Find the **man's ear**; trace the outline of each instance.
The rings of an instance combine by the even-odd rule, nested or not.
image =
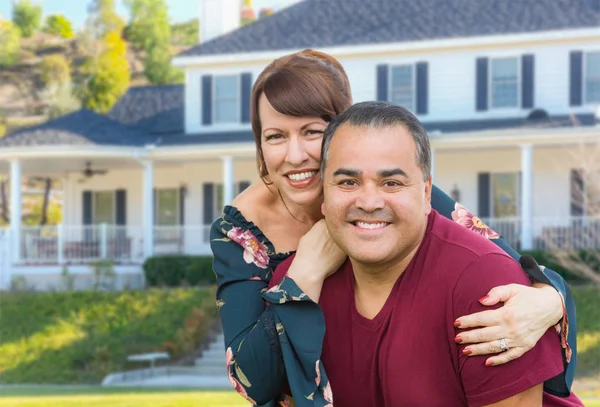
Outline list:
[[[432,177],[430,176],[428,180],[425,184],[425,189],[424,194],[425,192],[425,198],[426,210],[425,214],[428,215],[431,213],[432,208],[431,204],[432,186]]]

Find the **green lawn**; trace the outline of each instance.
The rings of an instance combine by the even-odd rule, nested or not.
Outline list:
[[[250,406],[240,396],[232,391],[189,391],[179,389],[175,390],[137,389],[121,389],[94,387],[90,388],[78,388],[49,390],[43,389],[18,389],[0,390],[0,406],[5,407],[142,407],[245,407]]]

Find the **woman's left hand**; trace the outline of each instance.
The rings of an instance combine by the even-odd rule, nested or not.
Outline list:
[[[514,284],[496,287],[480,300],[482,305],[492,306],[504,301],[504,306],[494,310],[485,311],[461,317],[456,320],[455,326],[462,329],[477,328],[459,333],[460,344],[471,344],[463,351],[471,356],[498,353],[486,360],[486,366],[500,365],[520,357],[532,348],[549,328],[557,324],[563,315],[563,304],[561,295],[551,286],[535,282],[533,287]],[[504,338],[509,350],[503,353],[498,339]]]

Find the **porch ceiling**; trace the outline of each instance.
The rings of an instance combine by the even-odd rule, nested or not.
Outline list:
[[[96,158],[92,157],[86,158],[66,158],[43,157],[35,158],[21,159],[21,169],[23,175],[50,175],[59,176],[82,171],[86,168],[86,163],[90,161],[92,170],[96,169],[117,170],[122,169],[141,168],[141,164],[132,158]],[[0,160],[0,173],[8,174],[10,171],[10,161]]]

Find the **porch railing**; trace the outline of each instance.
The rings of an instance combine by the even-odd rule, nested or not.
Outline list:
[[[149,238],[143,227],[139,226],[125,226],[103,224],[99,225],[66,225],[35,227],[21,227],[19,262],[31,264],[81,264],[103,259],[110,259],[121,264],[128,264],[141,263],[145,260],[144,241]],[[155,226],[153,232],[153,254],[210,254],[208,235],[210,226],[198,225],[180,226]]]

